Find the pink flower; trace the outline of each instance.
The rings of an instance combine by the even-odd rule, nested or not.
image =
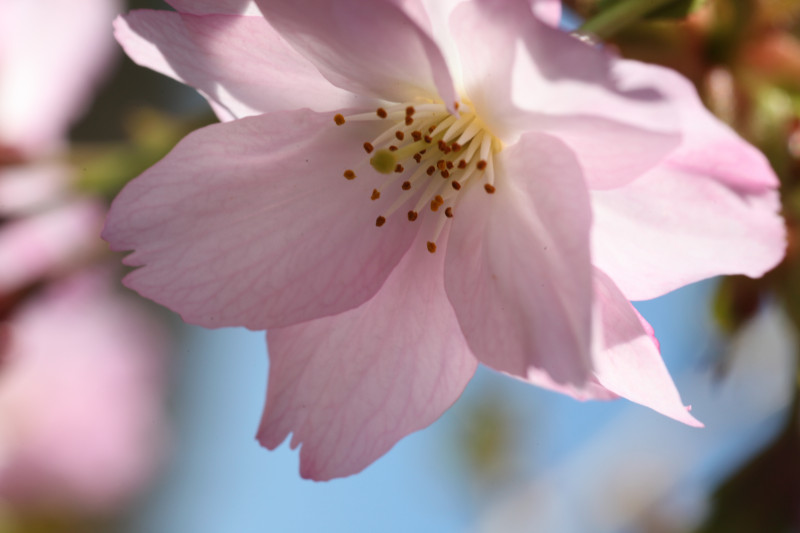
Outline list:
[[[38,0],[34,2],[11,0],[0,0],[0,146],[11,146],[27,154],[39,154],[60,144],[71,121],[81,113],[95,84],[111,58],[113,41],[108,31],[108,26],[121,5],[117,0]]]
[[[49,287],[38,297],[27,302],[11,321],[3,324],[2,367],[0,374],[0,499],[15,506],[100,513],[114,510],[151,479],[164,446],[163,392],[165,339],[155,334],[158,330],[134,303],[121,300],[111,289],[110,276],[105,272],[88,272]]]
[[[128,185],[113,204],[103,236],[118,250],[134,250],[125,262],[139,267],[126,278],[127,285],[201,326],[268,329],[270,371],[267,402],[258,437],[267,448],[275,448],[292,432],[292,447],[301,444],[301,475],[324,480],[360,471],[407,434],[430,424],[457,399],[479,362],[510,375],[582,398],[626,397],[686,423],[700,425],[684,407],[660,357],[652,330],[629,303],[630,298],[649,298],[714,274],[739,272],[758,277],[782,258],[784,239],[773,174],[763,157],[703,109],[689,83],[672,71],[612,57],[542,23],[525,0],[418,1],[278,0],[250,2],[170,1],[179,13],[138,11],[116,21],[117,37],[133,60],[197,87],[225,122],[192,133],[162,161]],[[545,1],[533,3],[538,14],[553,19],[558,6]]]

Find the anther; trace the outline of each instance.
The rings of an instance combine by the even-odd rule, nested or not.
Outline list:
[[[334,121],[337,125],[341,126],[341,125],[345,124],[345,119],[343,115],[341,114],[336,114],[334,117]]]
[[[383,108],[381,107],[376,110],[376,112],[377,116],[381,118],[385,118],[388,116],[387,111]]]
[[[420,163],[422,159],[422,155],[418,153],[413,156],[413,157],[417,163]]]
[[[447,169],[452,169],[454,166],[452,161],[447,161],[446,164]]]
[[[370,143],[369,142],[365,142],[363,145],[364,149],[367,153],[372,153],[373,149],[374,151],[374,146]]]
[[[423,137],[426,143],[432,143],[432,137],[429,135],[424,135],[424,137]]]
[[[404,167],[400,164],[399,163],[395,166],[394,171],[394,172],[398,173],[402,173],[404,171]]]
[[[455,102],[454,103],[454,109],[457,110],[458,110],[460,105],[458,101],[457,101]]]
[[[395,137],[399,140],[401,141],[404,140],[404,132],[398,130],[398,131],[395,132]]]
[[[411,189],[411,183],[408,181],[404,181],[401,186],[402,189],[407,191]]]
[[[427,241],[427,248],[430,253],[435,253],[437,248],[435,243],[429,241],[428,243]]]
[[[457,181],[452,181],[451,184],[453,188],[453,189],[457,190],[457,191],[461,189],[461,184]]]
[[[371,196],[371,200],[376,200],[380,198],[380,193],[377,189],[373,189],[372,195]]]
[[[431,211],[436,212],[440,206],[435,200],[432,200],[430,204]]]
[[[438,160],[437,163],[437,168],[440,170],[445,170],[446,168],[446,161],[444,160]]]
[[[399,148],[395,145],[390,145],[388,149],[391,151],[397,151],[398,149]]]
[[[432,165],[427,168],[426,172],[428,176],[432,176],[436,171],[436,167],[435,167]]]
[[[385,224],[386,220],[386,218],[382,216],[378,216],[376,220],[376,226],[379,227],[383,226]]]
[[[495,193],[496,190],[494,186],[490,184],[485,184],[484,187],[485,191],[489,194],[491,194]]]
[[[441,173],[442,178],[446,179],[450,177],[450,175],[449,171],[445,169],[446,170],[442,170]]]
[[[459,143],[455,142],[453,142],[450,146],[453,151],[456,152],[460,151],[462,147]]]
[[[437,126],[435,125],[433,125],[429,127],[428,130],[429,133],[433,133]]]
[[[408,127],[409,126],[413,124],[414,120],[411,116],[406,116],[405,119],[405,123]]]
[[[416,130],[411,132],[412,137],[414,141],[418,141],[422,139],[422,134],[420,131]]]
[[[457,167],[457,168],[462,169],[466,168],[467,164],[465,160],[463,159],[461,159],[458,164]]]
[[[447,148],[447,144],[442,140],[439,140],[438,143],[438,148],[442,151],[444,152]]]
[[[356,175],[354,171],[349,169],[344,171],[343,175],[346,179],[351,180],[355,179]]]
[[[408,106],[405,111],[407,116],[412,116],[415,112],[415,108],[412,106]]]
[[[447,207],[445,211],[445,216],[448,218],[453,218],[453,212],[452,207]]]
[[[487,163],[485,160],[481,160],[477,162],[476,168],[479,170],[483,170],[487,167]]]
[[[409,211],[407,215],[409,221],[413,221],[412,222],[416,220],[418,216],[418,213],[412,210],[413,211]]]

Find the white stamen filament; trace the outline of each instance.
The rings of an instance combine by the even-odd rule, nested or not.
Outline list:
[[[386,176],[382,183],[373,189],[371,200],[382,201],[389,195],[393,200],[387,209],[382,210],[376,221],[378,227],[383,226],[389,217],[414,198],[416,203],[406,218],[412,222],[424,213],[438,218],[426,246],[431,253],[436,252],[436,244],[446,224],[453,218],[460,191],[480,179],[487,193],[495,192],[494,153],[503,148],[498,140],[493,136],[468,104],[457,105],[458,113],[452,115],[444,104],[432,103],[416,104],[391,104],[370,113],[360,113],[348,116],[336,115],[333,120],[340,126],[350,121],[359,122],[374,121],[385,122],[388,127],[371,141],[363,144],[368,156],[355,167],[359,169],[368,161],[375,171]],[[349,169],[344,176],[349,180],[356,179],[356,174]],[[403,186],[393,189],[401,179]]]

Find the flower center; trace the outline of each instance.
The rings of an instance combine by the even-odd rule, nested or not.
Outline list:
[[[495,193],[494,155],[502,149],[500,141],[488,131],[469,103],[465,102],[460,105],[456,104],[457,115],[451,114],[443,104],[427,103],[419,105],[399,104],[379,108],[373,113],[358,114],[345,117],[339,113],[333,118],[337,125],[342,126],[351,121],[385,121],[388,127],[374,139],[364,142],[363,147],[369,156],[369,163],[375,172],[386,177],[383,183],[372,191],[371,200],[375,201],[391,195],[395,199],[376,220],[376,226],[382,227],[391,215],[416,196],[416,204],[407,214],[407,220],[414,223],[423,212],[438,218],[427,247],[432,254],[436,251],[436,243],[446,223],[454,217],[456,204],[463,189],[481,182],[487,194]],[[342,173],[348,181],[356,178],[355,172],[349,168]]]

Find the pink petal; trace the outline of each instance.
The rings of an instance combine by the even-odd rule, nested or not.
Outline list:
[[[166,0],[170,5],[178,11],[183,13],[204,15],[205,14],[223,14],[236,15],[240,14],[250,16],[261,16],[260,11],[253,0]]]
[[[3,354],[3,371],[0,375],[0,498],[17,506],[69,508],[76,512],[105,513],[117,509],[152,478],[165,443],[164,396],[164,364],[168,349],[163,330],[131,302],[120,300],[106,272],[92,271],[56,284],[50,284],[6,323],[11,336]]]
[[[617,70],[626,63],[544,24],[532,14],[528,0],[484,0],[463,3],[455,9],[451,20],[462,59],[466,92],[490,130],[510,143],[524,131],[539,130],[561,138],[577,154],[590,188],[611,188],[627,183],[658,163],[679,144],[680,137],[675,112],[670,102],[660,95],[654,87],[632,87]]]
[[[71,169],[60,163],[43,161],[29,164],[6,167],[0,170],[0,217],[16,217],[35,213],[56,202],[60,202],[65,196],[71,184]]]
[[[735,191],[710,176],[676,170],[665,165],[622,188],[591,193],[595,220],[592,235],[592,254],[594,264],[613,278],[627,298],[634,300],[653,298],[689,283],[720,274],[743,274],[758,278],[778,263],[785,253],[785,227],[777,213],[780,207],[777,193],[772,191],[751,195]]]
[[[0,144],[12,145],[30,153],[46,151],[61,140],[71,122],[83,111],[88,102],[88,97],[103,70],[108,66],[114,47],[109,30],[109,24],[120,8],[119,2],[112,0],[38,0],[0,3],[0,123]]]
[[[350,182],[341,176],[346,168],[361,172],[358,161],[367,162],[361,143],[376,134],[373,123],[354,123],[341,130],[334,123],[332,115],[301,110],[270,114],[210,126],[190,134],[167,157],[133,181],[122,191],[111,207],[103,237],[117,250],[135,250],[125,261],[139,267],[126,278],[126,284],[143,295],[182,314],[186,321],[209,327],[242,325],[255,329],[278,327],[343,311],[359,305],[374,295],[407,249],[417,226],[389,223],[380,229],[374,226],[383,206],[369,199],[375,183],[364,175]]]
[[[469,345],[480,361],[493,368],[525,378],[532,368],[548,373],[554,381],[582,387],[590,373],[591,289],[591,268],[589,254],[589,232],[591,217],[587,194],[578,165],[568,148],[557,139],[536,132],[523,135],[518,144],[505,149],[498,156],[498,175],[495,195],[487,195],[479,184],[471,187],[457,205],[446,262],[445,286]]]
[[[678,392],[664,364],[650,326],[626,299],[611,279],[599,270],[594,270],[595,299],[594,358],[596,379],[604,387],[616,394],[691,426],[702,427],[682,403]]]
[[[764,155],[709,112],[702,103],[692,83],[678,73],[658,66],[629,62],[624,65],[625,78],[637,86],[644,86],[655,83],[676,105],[676,112],[680,119],[683,131],[683,140],[678,150],[668,158],[667,164],[691,174],[702,174],[714,177],[729,186],[747,193],[759,193],[778,186],[778,179]]]
[[[534,14],[542,21],[554,28],[558,28],[561,20],[562,10],[561,0],[533,0],[532,5]]]
[[[456,400],[475,371],[477,363],[468,348],[442,286],[443,254],[428,254],[423,242],[416,242],[374,298],[357,308],[337,315],[272,331],[268,333],[270,364],[267,402],[258,437],[263,446],[274,449],[292,432],[292,448],[301,444],[301,475],[306,478],[325,480],[357,473],[385,453],[401,438],[432,423]]]
[[[357,94],[400,102],[412,100],[421,97],[438,98],[450,106],[457,98],[444,57],[432,39],[403,8],[400,2],[349,0],[257,0],[258,4],[267,19],[293,46],[315,64],[321,73],[334,84]]]
[[[115,20],[115,35],[130,57],[139,64],[165,74],[195,87],[212,103],[224,119],[247,116],[279,110],[307,107],[317,111],[328,111],[356,105],[359,100],[355,95],[334,86],[324,78],[312,64],[288,45],[262,17],[214,15],[201,16],[185,15],[171,12],[140,10]]]
[[[67,268],[99,247],[102,243],[99,238],[99,232],[102,224],[103,210],[99,205],[89,201],[80,201],[5,225],[0,232],[0,294],[11,292]]]

